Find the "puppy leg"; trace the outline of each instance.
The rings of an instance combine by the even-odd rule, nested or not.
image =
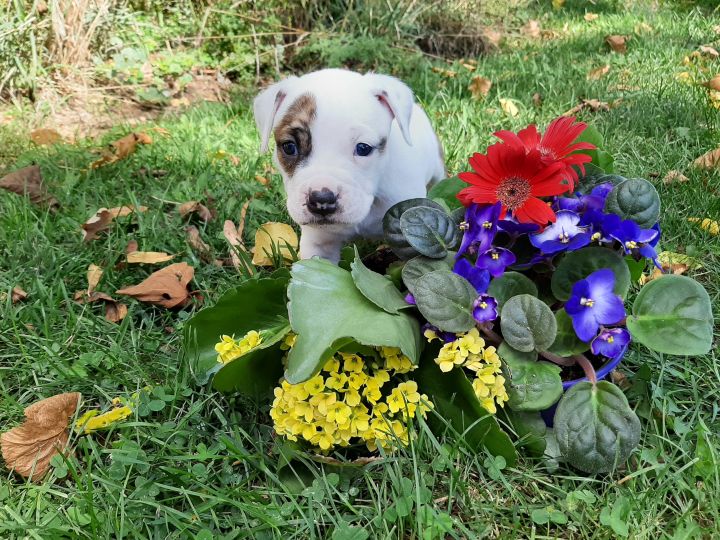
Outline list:
[[[343,242],[343,238],[337,236],[315,228],[307,227],[301,227],[300,250],[300,259],[307,259],[316,256],[326,259],[336,264],[340,261],[340,252]]]

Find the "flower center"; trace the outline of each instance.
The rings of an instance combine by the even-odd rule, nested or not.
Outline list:
[[[606,339],[607,342],[609,343],[613,343],[614,341],[614,337],[612,336],[608,336]]]
[[[580,301],[580,304],[587,307],[593,307],[595,301],[589,298],[582,297]]]
[[[599,241],[602,236],[600,232],[596,232],[592,235],[591,240],[594,241]]]
[[[526,179],[513,177],[503,180],[498,186],[496,192],[497,198],[503,205],[511,210],[521,207],[527,200],[530,196],[531,192],[531,188],[529,183]]]
[[[537,148],[541,155],[541,157],[548,157],[554,160],[558,159],[557,158],[552,150],[542,146],[538,146]]]
[[[492,227],[492,222],[488,221],[484,221],[486,222],[483,222],[482,227],[486,229],[491,229]]]
[[[633,241],[626,241],[625,244],[626,248],[629,249],[634,249],[638,247],[637,242]]]
[[[459,225],[459,229],[463,231],[465,231],[469,229],[470,227],[469,223],[466,221],[462,221]]]
[[[568,233],[564,231],[558,235],[558,240],[562,243],[568,243],[570,238]]]
[[[499,254],[497,252],[493,252],[491,255],[491,258],[494,260],[498,260],[499,258]]]
[[[483,301],[478,306],[482,309],[487,309],[488,305],[487,302]]]

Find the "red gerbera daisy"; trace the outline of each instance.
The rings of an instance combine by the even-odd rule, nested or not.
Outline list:
[[[509,140],[506,144],[498,143],[489,147],[486,155],[476,153],[470,158],[469,163],[475,172],[465,172],[459,174],[460,179],[472,185],[459,192],[458,199],[466,206],[472,203],[491,203],[501,202],[503,216],[508,209],[519,222],[533,222],[543,226],[550,222],[554,222],[556,218],[554,213],[547,203],[537,197],[558,195],[565,192],[571,187],[566,183],[562,183],[566,176],[566,166],[564,162],[558,161],[546,165],[541,159],[538,152],[527,153],[524,144]]]
[[[582,150],[595,150],[596,146],[588,142],[573,143],[588,126],[582,122],[575,123],[575,117],[560,117],[551,122],[544,134],[540,135],[535,125],[531,125],[516,134],[505,129],[494,134],[508,144],[523,144],[528,154],[538,152],[543,163],[547,165],[558,161],[565,164],[565,176],[572,190],[579,177],[573,166],[578,166],[584,175],[584,164],[590,162],[592,158],[585,153],[573,153]]]

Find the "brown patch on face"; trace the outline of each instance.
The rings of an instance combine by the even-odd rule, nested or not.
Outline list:
[[[289,176],[293,175],[298,166],[307,160],[312,150],[312,143],[310,126],[316,115],[317,107],[315,97],[307,93],[298,97],[290,106],[275,128],[274,135],[277,146],[277,154],[280,164]],[[296,151],[294,155],[287,153],[284,148],[285,143],[294,143]]]

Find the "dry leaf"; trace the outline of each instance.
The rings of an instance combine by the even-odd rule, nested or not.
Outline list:
[[[540,23],[536,20],[530,20],[522,26],[520,30],[522,34],[532,38],[539,38],[541,35]]]
[[[135,251],[127,254],[127,263],[132,264],[154,264],[166,262],[173,259],[176,255],[172,255],[162,252],[147,252]]]
[[[136,207],[122,206],[109,209],[101,208],[89,219],[81,226],[83,231],[83,241],[87,242],[97,238],[98,233],[108,229],[110,224],[115,218],[124,217],[134,212],[143,212],[147,210],[147,207],[143,206]]]
[[[474,76],[469,84],[468,88],[472,95],[474,99],[479,99],[487,96],[493,84],[491,80],[485,77],[479,76]]]
[[[675,183],[684,183],[689,181],[688,177],[687,177],[679,171],[675,170],[670,170],[663,179],[663,183],[667,185]]]
[[[210,158],[214,160],[226,160],[230,161],[233,166],[238,166],[240,162],[240,158],[228,152],[223,149],[220,149],[215,152],[210,154]]]
[[[614,52],[620,53],[624,54],[627,50],[627,46],[626,43],[627,37],[622,35],[611,35],[606,37],[605,41],[610,47]]]
[[[634,33],[638,35],[641,35],[646,33],[650,33],[653,31],[653,27],[648,24],[644,22],[643,22],[636,24],[634,28]]]
[[[194,275],[194,269],[186,263],[182,262],[170,265],[153,273],[146,279],[139,284],[118,290],[117,294],[127,295],[143,302],[168,308],[181,307],[186,304],[189,298],[187,287]]]
[[[716,58],[720,57],[720,53],[714,48],[710,46],[703,45],[698,48],[700,53],[711,58]]]
[[[431,68],[432,71],[441,75],[447,78],[455,78],[457,74],[455,71],[446,69],[436,66],[435,66]]]
[[[186,229],[187,240],[190,246],[199,254],[201,259],[205,262],[210,262],[213,260],[211,248],[208,244],[204,242],[200,236],[199,230],[194,226],[188,226]]]
[[[667,251],[663,251],[658,254],[657,258],[661,266],[669,268],[671,265],[678,264],[686,265],[691,270],[697,270],[703,268],[702,262],[698,259],[685,254]]]
[[[632,386],[625,373],[619,370],[614,370],[610,372],[611,382],[619,387],[623,390],[628,390]]]
[[[257,174],[259,175],[255,175],[255,180],[262,185],[265,186],[269,185],[270,181],[267,177]]]
[[[138,251],[139,247],[138,242],[135,240],[130,240],[127,245],[125,251],[126,254],[133,252]]]
[[[493,28],[487,27],[482,29],[481,34],[485,42],[489,47],[487,48],[498,48],[502,40],[503,36],[502,32]]]
[[[591,22],[597,19],[599,16],[598,14],[590,12],[584,14],[584,21]]]
[[[97,302],[101,302],[104,304],[105,312],[105,318],[110,322],[116,323],[122,320],[128,313],[128,306],[117,301],[105,293],[94,291],[89,294],[84,290],[77,291],[74,295],[74,300],[82,304],[83,303],[92,304]]]
[[[283,223],[273,222],[269,222],[260,226],[255,235],[255,246],[253,250],[253,264],[260,266],[273,266],[273,261],[272,256],[279,251],[285,260],[293,261],[293,253],[297,253],[299,244],[297,235],[291,226]]]
[[[152,144],[152,138],[148,135],[144,133],[131,133],[115,141],[110,144],[111,149],[104,151],[102,156],[90,165],[91,170],[107,164],[113,163],[126,158],[135,151],[138,143],[145,144]]]
[[[712,235],[716,236],[720,234],[720,222],[706,218],[701,219],[699,218],[688,218],[688,222],[698,223],[701,228],[705,230]]]
[[[552,5],[553,9],[558,10],[559,10],[564,6],[565,2],[565,0],[552,0]]]
[[[149,129],[157,133],[162,136],[170,136],[171,132],[167,129],[163,127],[159,126],[155,126]]]
[[[74,392],[53,396],[34,403],[25,409],[24,414],[26,419],[23,424],[0,435],[0,447],[6,466],[26,478],[32,476],[32,480],[40,481],[48,471],[52,457],[59,454],[69,455],[71,451],[67,448],[69,436],[68,429],[69,420],[74,416],[81,397],[80,393]]]
[[[478,67],[474,64],[472,64],[468,62],[463,62],[462,61],[461,66],[469,71],[473,71]]]
[[[589,109],[594,112],[603,111],[609,111],[611,107],[618,105],[623,100],[617,100],[611,104],[595,99],[583,99],[580,104],[565,112],[562,116],[573,116],[584,109]]]
[[[39,146],[50,145],[54,144],[62,140],[61,136],[58,132],[53,129],[44,128],[34,130],[30,134],[30,138],[32,142]]]
[[[542,105],[543,99],[541,95],[542,94],[535,92],[532,97],[533,104],[535,107],[539,107]]]
[[[501,108],[505,114],[511,117],[515,117],[519,115],[519,110],[513,101],[509,99],[500,98],[499,100]]]
[[[89,296],[94,291],[101,279],[103,274],[103,269],[98,266],[94,264],[90,264],[87,271],[87,280],[88,284],[87,293]]]
[[[189,201],[180,205],[178,209],[180,216],[184,218],[193,213],[197,215],[202,221],[207,222],[213,218],[212,214],[208,208],[204,205],[197,201]]]
[[[605,76],[610,70],[610,64],[605,65],[594,69],[587,73],[587,80],[598,80]]]
[[[720,147],[719,147],[704,154],[698,158],[694,160],[693,165],[698,168],[709,170],[720,168]]]
[[[712,90],[720,91],[720,73],[719,75],[715,75],[715,76],[705,83],[702,85]]]
[[[53,209],[59,208],[59,202],[52,196],[48,194],[44,186],[39,166],[35,165],[31,165],[15,171],[3,177],[0,181],[0,187],[11,192],[21,195],[27,195],[33,204],[46,205]]]
[[[234,223],[230,220],[224,221],[223,234],[225,238],[231,247],[230,253],[231,263],[234,268],[238,269],[245,266],[238,252],[240,251],[245,252],[246,250],[242,238],[242,233],[236,228]]]
[[[28,298],[28,293],[18,286],[14,286],[11,292],[11,302],[14,304],[24,300]]]

